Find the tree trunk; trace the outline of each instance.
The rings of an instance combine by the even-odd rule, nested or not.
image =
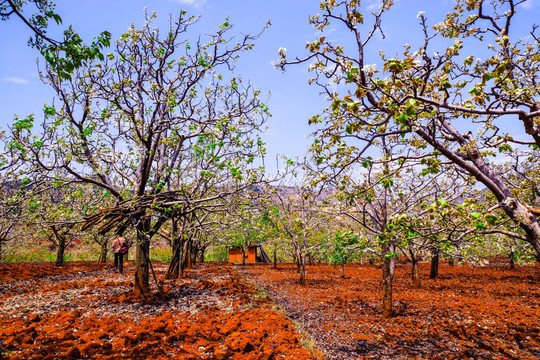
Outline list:
[[[193,266],[193,239],[191,236],[187,241],[186,259],[186,268],[192,268]]]
[[[201,246],[199,249],[199,261],[200,263],[204,263],[205,259],[205,247]]]
[[[244,247],[242,247],[242,265],[245,266],[246,264],[246,251]]]
[[[454,266],[455,264],[454,257],[449,257],[448,261],[449,265],[450,266]]]
[[[174,239],[173,242],[172,256],[170,264],[165,276],[165,279],[178,279],[180,274],[180,267],[182,260],[182,249],[183,245],[180,239]]]
[[[515,269],[515,254],[512,248],[510,251],[510,269],[513,270]]]
[[[191,243],[190,252],[190,267],[193,267],[197,262],[198,258],[198,254],[200,249],[198,245],[197,246],[194,239]]]
[[[191,263],[190,246],[191,238],[185,238],[184,240],[183,238],[182,253],[182,259],[180,269],[180,277],[184,278],[184,274],[186,269],[191,267]]]
[[[180,269],[182,261],[183,241],[183,239],[186,219],[184,217],[183,221],[182,226],[180,233],[178,233],[178,223],[177,219],[172,219],[171,222],[172,253],[172,256],[170,264],[165,276],[165,279],[178,279],[180,275]]]
[[[414,256],[412,256],[412,286],[414,289],[418,289],[421,287],[421,283],[420,279],[419,270],[418,257]]]
[[[149,222],[147,219],[143,219],[137,227],[137,238],[136,247],[135,268],[134,296],[138,298],[146,298],[150,296],[149,277],[149,252],[150,242],[146,235],[148,232]]]
[[[57,240],[58,244],[57,249],[56,259],[55,266],[60,267],[64,265],[64,258],[66,243],[66,238],[63,236],[57,236]]]
[[[300,275],[299,281],[300,285],[306,285],[305,268],[304,264],[299,264],[299,277]]]
[[[383,286],[382,310],[382,314],[384,318],[391,318],[393,314],[392,298],[393,290],[393,280],[395,269],[395,256],[386,256],[395,251],[395,247],[385,241],[382,246],[383,258],[382,274],[383,280],[382,282]]]
[[[297,260],[297,264],[298,270],[300,277],[299,281],[300,285],[304,285],[306,284],[305,273],[305,258],[304,254],[301,254],[301,253],[298,246],[296,256]]]
[[[536,254],[535,255],[536,259],[540,261],[540,224],[533,213],[529,209],[514,198],[508,198],[502,203],[507,204],[503,208],[508,215],[525,231],[527,238],[527,242],[529,242],[535,250]]]
[[[432,256],[431,260],[430,277],[432,279],[434,279],[438,277],[439,263],[439,252],[438,250],[434,250]]]
[[[275,269],[277,269],[277,249],[274,249],[274,253],[273,254],[274,258],[273,267]]]
[[[105,263],[107,260],[107,254],[108,248],[107,250],[108,241],[107,239],[103,239],[103,241],[100,245],[100,260],[99,258],[100,263]]]

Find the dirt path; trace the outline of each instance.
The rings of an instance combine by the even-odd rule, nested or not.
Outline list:
[[[71,263],[59,270],[51,264],[16,264],[0,265],[0,359],[114,359],[118,358],[131,359],[312,359],[310,352],[301,347],[301,341],[292,323],[268,300],[226,264],[203,264],[187,272],[186,278],[163,283],[166,297],[142,303],[131,297],[133,269],[129,263],[124,274],[112,273],[110,264],[84,263]],[[167,264],[155,264],[159,279],[163,277]]]
[[[488,267],[482,268],[441,266],[439,279],[432,280],[424,276],[422,289],[412,290],[409,275],[410,268],[405,265],[398,268],[395,279],[394,302],[396,316],[389,321],[380,317],[380,286],[381,270],[370,266],[351,266],[346,269],[347,279],[340,278],[336,270],[327,266],[307,267],[307,286],[299,286],[295,266],[282,264],[277,271],[266,265],[240,267],[241,272],[266,290],[272,299],[285,310],[289,317],[308,333],[327,359],[486,359],[540,359],[540,266],[520,268],[512,271],[504,267]],[[422,264],[421,270],[424,275],[429,273],[429,264]]]

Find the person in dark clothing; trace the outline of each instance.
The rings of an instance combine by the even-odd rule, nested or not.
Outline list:
[[[114,255],[114,268],[120,272],[121,274],[123,271],[123,256],[127,254],[128,250],[128,245],[127,241],[124,237],[118,236],[112,241],[112,247]]]

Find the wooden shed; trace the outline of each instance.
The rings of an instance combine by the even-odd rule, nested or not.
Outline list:
[[[245,259],[246,264],[251,264],[265,262],[271,262],[268,256],[264,250],[261,245],[253,245],[246,248]],[[230,246],[228,250],[229,250],[229,263],[242,263],[242,259],[243,255],[242,247],[238,246]]]

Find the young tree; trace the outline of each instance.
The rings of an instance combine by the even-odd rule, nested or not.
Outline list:
[[[230,37],[231,25],[226,20],[214,34],[191,41],[184,37],[196,19],[181,12],[178,18],[170,21],[170,26],[164,34],[152,26],[153,15],[147,17],[145,25],[139,30],[133,26],[116,41],[115,50],[102,62],[89,61],[87,65],[76,70],[70,81],[49,68],[42,77],[56,91],[59,103],[56,107],[45,105],[41,131],[32,132],[33,117],[15,120],[12,147],[19,150],[19,154],[31,167],[49,175],[56,169],[62,169],[74,181],[97,185],[116,199],[116,204],[87,219],[86,228],[100,223],[100,233],[132,225],[137,235],[134,292],[137,297],[149,296],[149,247],[151,239],[172,216],[195,211],[209,201],[232,194],[241,185],[253,180],[261,171],[255,166],[242,172],[237,163],[251,161],[261,155],[264,146],[254,137],[266,117],[267,108],[259,98],[259,92],[249,84],[245,85],[240,79],[222,76],[216,71],[232,69],[235,61],[241,53],[252,48],[252,43],[258,36],[244,35],[236,42]],[[183,186],[173,187],[175,175],[182,172],[186,157],[199,153],[203,157],[218,151],[204,151],[198,144],[208,142],[209,149],[223,149],[228,157],[213,156],[212,161],[219,165],[220,170],[229,174],[229,182],[236,185],[196,199],[191,198]]]
[[[270,190],[268,195],[270,203],[270,214],[273,224],[282,235],[279,237],[288,238],[293,247],[293,257],[296,263],[299,276],[299,281],[301,285],[306,285],[306,258],[311,258],[313,250],[316,245],[310,244],[310,240],[316,231],[328,222],[328,216],[320,211],[323,200],[316,191],[305,184],[294,187],[287,187],[279,186]]]
[[[80,225],[86,216],[92,213],[93,209],[103,207],[105,203],[100,189],[90,184],[40,181],[28,191],[22,204],[24,208],[22,210],[29,224],[40,234],[48,239],[56,249],[56,266],[63,266],[65,262],[65,251],[73,240],[81,236]],[[61,178],[61,174],[56,175]]]
[[[346,279],[344,266],[350,262],[354,254],[360,245],[360,240],[357,235],[353,235],[353,230],[343,232],[337,231],[335,234],[327,256],[328,256],[330,264],[334,266],[340,266],[341,277]]]

